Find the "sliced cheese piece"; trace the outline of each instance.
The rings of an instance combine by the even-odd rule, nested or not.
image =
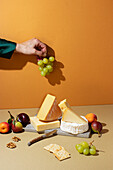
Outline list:
[[[48,94],[44,100],[37,115],[37,118],[38,116],[39,120],[46,121],[52,121],[56,120],[60,117],[62,116],[62,112],[60,108],[57,103],[56,98],[56,97],[49,94]]]
[[[59,120],[50,122],[43,122],[39,120],[35,115],[34,117],[30,117],[30,119],[31,123],[36,130],[37,131],[43,131],[49,129],[59,128],[60,126],[60,121]]]
[[[62,101],[58,104],[62,111],[63,111],[68,108],[72,108],[71,107],[65,98],[63,101]]]
[[[88,122],[85,120],[76,113],[71,109],[70,108],[66,108],[63,113],[62,120],[62,121],[74,123],[82,124],[86,124]]]
[[[68,122],[61,120],[61,124],[60,129],[63,131],[74,134],[77,134],[85,132],[89,129],[88,122],[86,118],[82,116],[80,117],[86,121],[86,123],[82,122],[84,123],[77,123]],[[81,120],[79,121],[81,122]]]

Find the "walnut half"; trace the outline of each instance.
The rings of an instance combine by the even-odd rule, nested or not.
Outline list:
[[[11,138],[13,139],[12,140],[16,142],[21,141],[21,139],[15,136]]]
[[[16,145],[12,142],[11,142],[6,145],[6,146],[11,149],[16,148]]]

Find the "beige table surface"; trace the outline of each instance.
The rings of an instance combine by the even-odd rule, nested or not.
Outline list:
[[[31,139],[36,138],[39,134],[32,132],[26,132],[15,134],[13,132],[8,134],[0,134],[0,170],[91,170],[113,170],[113,105],[98,105],[96,106],[79,106],[73,107],[74,110],[81,115],[86,115],[86,114],[91,112],[95,113],[98,117],[98,120],[104,124],[102,136],[99,139],[97,134],[93,134],[91,138],[82,138],[66,136],[62,136],[58,135],[38,142],[30,146],[26,145]],[[70,154],[71,152],[71,158],[63,161],[60,161],[55,158],[54,155],[43,149],[44,146],[51,144],[51,143],[55,143],[60,145],[64,147]],[[75,145],[83,141],[84,141],[91,142],[93,139],[95,145],[99,151],[97,156],[85,156],[81,154],[78,153],[75,148]],[[27,113],[29,116],[33,116],[37,113],[38,109],[37,108],[33,108],[31,109],[10,109],[0,110],[0,122],[5,121],[7,120],[9,116],[7,111],[10,110],[12,114],[16,116],[18,113],[23,112]],[[12,150],[6,147],[6,144],[12,141],[12,136],[16,136],[21,138],[21,142],[15,143],[17,144],[17,148],[13,149]]]

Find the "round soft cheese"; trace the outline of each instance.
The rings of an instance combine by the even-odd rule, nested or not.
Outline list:
[[[74,134],[77,134],[85,132],[89,129],[88,123],[87,119],[83,116],[81,116],[82,118],[86,120],[86,124],[79,124],[75,123],[67,122],[61,120],[60,130],[61,129],[63,131]]]

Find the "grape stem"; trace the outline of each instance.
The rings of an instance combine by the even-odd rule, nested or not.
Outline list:
[[[93,145],[94,139],[93,141],[88,144]]]

